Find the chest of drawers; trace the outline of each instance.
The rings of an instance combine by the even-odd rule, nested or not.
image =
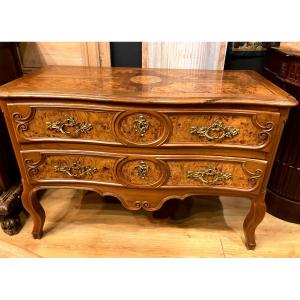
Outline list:
[[[252,250],[255,246],[255,230],[265,215],[264,198],[268,179],[285,120],[288,116],[289,108],[297,104],[295,99],[253,71],[211,71],[116,68],[49,67],[33,73],[0,88],[1,103],[22,176],[23,186],[22,202],[34,220],[33,238],[42,238],[45,213],[36,195],[39,189],[66,187],[93,190],[103,195],[111,195],[117,197],[125,208],[133,210],[143,209],[154,212],[171,198],[183,199],[193,194],[245,196],[251,199],[251,208],[244,221],[245,245]]]

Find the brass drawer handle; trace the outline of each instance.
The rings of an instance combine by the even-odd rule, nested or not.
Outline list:
[[[187,177],[190,178],[201,181],[203,183],[209,185],[216,185],[225,181],[232,178],[232,174],[228,172],[223,172],[223,171],[216,168],[210,167],[207,169],[199,171],[187,171]]]
[[[214,140],[218,142],[220,142],[225,138],[231,138],[239,134],[239,130],[238,128],[230,127],[225,127],[223,122],[221,121],[215,121],[210,125],[206,127],[194,126],[196,127],[191,127],[191,134],[197,134],[201,137],[205,137],[209,140]],[[212,136],[210,133],[215,132],[219,134],[218,136]]]
[[[139,114],[137,119],[135,119],[134,124],[134,128],[137,133],[142,137],[143,137],[145,133],[146,133],[149,128],[149,122],[148,122],[143,114]]]
[[[140,160],[139,163],[139,165],[134,168],[136,172],[141,179],[146,179],[144,178],[148,175],[149,171],[149,166],[144,162],[146,161]]]
[[[92,129],[93,128],[92,124],[85,122],[82,123],[76,122],[75,118],[71,116],[65,116],[67,117],[63,120],[52,122],[46,122],[47,128],[49,130],[53,130],[57,132],[60,132],[68,136],[74,137],[78,137],[81,133],[86,133]],[[73,130],[69,132],[68,128],[73,128]]]
[[[54,170],[57,172],[60,172],[65,173],[70,177],[77,178],[81,178],[87,175],[92,175],[92,174],[97,172],[98,171],[97,168],[93,167],[87,166],[82,165],[79,161],[73,161],[71,165],[72,166],[62,165],[57,166],[59,165],[54,166]]]

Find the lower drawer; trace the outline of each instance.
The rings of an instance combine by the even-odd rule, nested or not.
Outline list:
[[[43,151],[26,151],[22,153],[24,165],[28,178],[31,183],[46,182],[71,183],[82,182],[106,185],[125,186],[131,188],[156,188],[160,187],[195,188],[207,188],[252,191],[260,187],[266,169],[267,161],[251,159],[213,156],[186,155],[166,156],[144,156],[89,152],[83,153],[70,150],[55,152],[48,150]]]

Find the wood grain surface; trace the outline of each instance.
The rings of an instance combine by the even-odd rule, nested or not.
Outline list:
[[[121,144],[131,146],[159,146],[174,147],[183,146],[196,147],[203,146],[226,147],[269,150],[281,116],[278,112],[225,109],[187,109],[183,110],[179,109],[163,109],[151,110],[143,108],[139,110],[122,107],[109,108],[105,106],[79,105],[72,105],[72,109],[64,106],[42,105],[24,102],[9,104],[8,109],[12,118],[17,137],[20,142],[67,140],[114,145]],[[140,117],[148,125],[144,133],[139,132],[136,127]],[[222,139],[218,139],[225,131],[231,129],[239,131],[233,136],[228,136]],[[192,128],[206,128],[207,135],[200,135],[196,132],[192,133]],[[76,136],[72,135],[77,129],[85,125],[89,124],[89,130],[80,132]],[[221,124],[223,130],[216,131],[212,128],[216,123]],[[53,127],[54,123],[66,124],[62,129]],[[70,126],[68,121],[71,117],[75,123]],[[48,128],[50,123],[52,127]]]
[[[98,170],[94,173],[90,174],[86,174],[79,178],[78,179],[89,181],[96,181],[105,183],[118,183],[113,171],[114,165],[119,157],[111,157],[99,156],[97,157],[89,155],[73,155],[75,154],[59,155],[41,155],[38,153],[31,153],[24,156],[24,163],[27,168],[28,172],[28,176],[33,180],[60,180],[72,180],[76,177],[70,177],[66,172],[60,171],[56,171],[56,167],[72,167],[73,162],[79,162],[82,166],[91,168],[95,168]],[[75,170],[73,174],[76,174]]]
[[[98,109],[96,111],[80,109],[81,110],[52,108],[48,107],[32,108],[30,106],[20,105],[12,105],[9,109],[15,121],[15,128],[20,136],[21,141],[29,141],[35,139],[54,139],[61,138],[59,139],[90,140],[108,142],[115,142],[115,138],[113,134],[112,121],[116,113],[112,111],[102,111]],[[85,132],[81,133],[76,137],[66,134],[61,131],[53,129],[51,130],[48,129],[47,123],[63,122],[72,117],[76,124],[90,124],[92,128]],[[72,127],[68,126],[63,129],[67,132],[75,132],[75,126]],[[22,124],[26,124],[27,130],[22,129]]]
[[[38,190],[52,188],[66,188],[85,189],[96,192],[103,196],[115,196],[126,209],[156,211],[173,198],[183,201],[187,197],[195,195],[211,195],[244,196],[250,198],[251,205],[243,224],[246,248],[255,249],[255,230],[264,218],[266,208],[264,200],[267,183],[284,124],[288,116],[289,108],[297,104],[296,100],[254,72],[232,71],[233,72],[183,70],[116,68],[52,67],[33,73],[0,88],[1,103],[23,179],[22,203],[33,219],[33,238],[42,238],[45,219],[45,211],[38,198]],[[79,133],[84,137],[92,133],[92,138],[78,142],[73,135]],[[48,136],[50,130],[70,137],[67,139]],[[62,121],[62,111],[70,110],[75,115]],[[38,121],[32,130],[32,123],[38,109]],[[25,137],[19,133],[32,131],[33,135]],[[101,139],[110,140],[112,136],[116,140],[101,144]],[[117,113],[112,116],[102,110]],[[160,147],[164,142],[169,148]],[[214,141],[211,146],[206,139]],[[98,128],[94,130],[92,120]],[[33,136],[42,136],[35,140]],[[56,116],[56,109],[61,112]],[[39,132],[36,127],[42,127]]]
[[[266,162],[258,160],[212,156],[186,156],[182,155],[172,156],[151,156],[121,155],[106,153],[79,152],[61,149],[61,151],[31,151],[22,153],[23,162],[30,182],[57,182],[61,183],[66,182],[75,183],[74,180],[96,184],[108,184],[112,186],[130,186],[138,188],[141,187],[161,187],[165,186],[186,188],[190,187],[197,188],[215,188],[251,191],[258,188],[266,168]],[[189,171],[196,172],[204,172],[211,168],[229,174],[230,178],[218,181],[214,186],[210,186],[203,181],[191,178],[187,175]],[[143,164],[147,169],[144,175],[139,174],[138,170]],[[95,169],[92,173],[84,173],[77,178],[78,174],[83,173],[83,167],[90,170]],[[216,176],[208,175],[201,178],[210,181],[216,178]],[[74,167],[74,163],[82,167]]]
[[[182,70],[154,69],[125,68],[60,67],[54,66],[36,71],[12,82],[0,87],[0,97],[42,98],[73,99],[105,101],[124,103],[133,103],[154,104],[215,104],[239,104],[281,106],[293,106],[297,104],[294,98],[268,81],[262,76],[252,71],[216,71]],[[161,78],[161,82],[147,84],[137,83],[133,79],[137,76],[155,76]]]

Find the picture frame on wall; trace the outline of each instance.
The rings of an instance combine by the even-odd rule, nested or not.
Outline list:
[[[244,56],[252,57],[265,56],[266,54],[267,49],[271,47],[279,47],[280,43],[281,42],[247,42],[241,41],[243,42],[228,42],[227,49],[227,56],[237,57]]]

